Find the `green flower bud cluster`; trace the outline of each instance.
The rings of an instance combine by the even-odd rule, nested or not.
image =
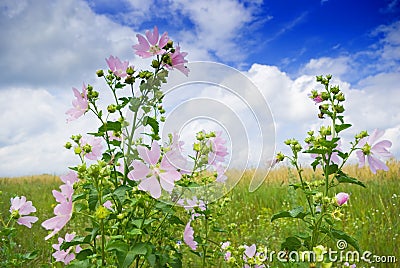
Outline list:
[[[296,152],[296,154],[302,150],[302,147],[299,142],[295,139],[289,139],[283,142],[287,145],[290,146],[290,147],[295,154]]]
[[[92,86],[88,84],[87,87],[87,96],[89,101],[93,101],[97,100],[99,96],[99,92],[95,91]]]

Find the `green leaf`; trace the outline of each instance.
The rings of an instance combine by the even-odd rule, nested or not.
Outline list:
[[[331,164],[327,166],[326,169],[327,174],[330,175],[336,173],[338,170],[338,165],[336,164]]]
[[[134,112],[137,112],[141,103],[140,99],[138,98],[133,98],[130,102],[130,104],[129,109]]]
[[[147,244],[145,243],[139,243],[134,246],[133,247],[130,251],[136,254],[137,255],[145,255],[147,252]]]
[[[129,247],[130,246],[126,243],[120,240],[112,240],[107,243],[106,248],[107,251],[112,251],[114,250],[125,253],[128,251]]]
[[[343,173],[344,174],[338,174],[336,177],[337,181],[340,183],[346,183],[355,184],[363,187],[366,188],[366,185],[362,182],[356,179],[357,178],[350,177]]]
[[[120,265],[120,267],[125,268],[125,267],[129,267],[133,262],[137,254],[134,253],[136,252],[128,251],[127,253],[123,255],[119,255],[118,258]]]
[[[344,232],[340,230],[334,229],[332,229],[331,232],[332,236],[337,239],[341,239],[346,241],[346,242],[352,246],[359,252],[360,252],[360,248],[357,240],[354,238],[350,236]]]
[[[156,119],[153,118],[148,116],[145,116],[143,119],[143,125],[145,126],[150,125],[152,129],[155,136],[158,136],[159,130],[159,125]]]
[[[136,228],[135,228],[131,230],[126,234],[132,235],[130,236],[140,235],[144,232],[140,229]]]
[[[92,188],[89,194],[88,205],[89,203],[89,209],[92,211],[94,211],[97,203],[98,201],[98,193],[96,189]]]
[[[287,237],[285,241],[285,242],[282,243],[281,248],[285,250],[292,251],[297,251],[302,245],[301,240],[299,238],[295,237]]]
[[[338,133],[346,129],[351,127],[353,125],[349,124],[341,124],[339,125],[335,125],[335,129],[336,133]]]
[[[86,257],[93,255],[93,253],[91,249],[83,249],[85,250],[81,250],[76,256],[76,259],[80,260],[84,260],[88,258]]]
[[[70,264],[67,266],[65,267],[72,268],[84,268],[93,267],[89,260],[90,259],[85,259],[87,260],[74,261]]]
[[[122,185],[115,189],[113,194],[121,204],[123,204],[126,198],[126,192],[130,189],[131,189],[130,187],[125,185]]]
[[[304,208],[301,206],[299,206],[289,211],[283,211],[273,215],[271,219],[271,222],[277,219],[282,218],[298,218],[303,219],[307,214],[308,213],[303,213]]]
[[[108,131],[113,131],[117,132],[121,131],[121,123],[118,121],[108,121],[104,123],[98,130],[99,133],[104,133]]]

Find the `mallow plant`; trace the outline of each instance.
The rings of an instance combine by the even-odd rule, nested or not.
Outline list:
[[[342,136],[343,132],[353,126],[345,121],[344,109],[345,96],[338,85],[331,86],[331,75],[326,76],[317,76],[315,80],[322,85],[322,90],[312,90],[310,97],[318,107],[318,117],[325,123],[315,131],[309,130],[303,144],[295,139],[289,139],[284,142],[290,149],[292,155],[277,154],[276,161],[279,162],[288,159],[289,163],[294,167],[297,173],[298,182],[290,185],[304,196],[305,203],[297,206],[288,211],[281,211],[272,216],[271,221],[289,219],[304,221],[306,228],[302,231],[286,238],[280,247],[286,251],[307,251],[316,253],[306,261],[313,263],[318,262],[322,265],[329,266],[331,262],[326,251],[328,246],[336,248],[343,240],[357,251],[362,251],[356,239],[340,229],[340,223],[344,218],[344,211],[351,197],[348,193],[337,190],[338,186],[343,185],[342,189],[350,184],[362,187],[367,187],[362,181],[347,174],[343,168],[353,153],[355,153],[360,162],[360,166],[364,165],[367,161],[372,172],[375,173],[379,170],[389,170],[382,158],[390,157],[391,142],[387,140],[379,140],[385,132],[376,129],[371,132],[362,131],[354,136],[353,140],[349,142],[348,150],[344,150],[344,140]],[[314,173],[312,178],[305,178],[300,159],[301,154],[308,155],[312,160],[311,166]],[[323,257],[319,258],[315,256],[321,253]]]
[[[143,34],[137,34],[138,43],[132,47],[137,56],[151,59],[151,66],[149,70],[140,70],[112,55],[106,61],[109,69],[96,71],[97,77],[103,81],[113,100],[110,104],[102,105],[106,99],[104,91],[89,84],[83,84],[81,90],[73,88],[74,97],[71,108],[66,113],[68,117],[67,122],[71,123],[90,113],[89,120],[98,119],[98,128],[89,133],[73,135],[64,146],[79,158],[79,164],[69,168],[69,172],[61,177],[63,184],[52,192],[55,199],[54,216],[40,223],[49,232],[45,239],[49,241],[53,249],[52,262],[74,267],[182,267],[182,243],[194,251],[198,247],[202,247],[201,256],[208,256],[207,235],[200,239],[195,236],[192,226],[201,217],[205,218],[206,226],[210,219],[206,214],[211,193],[204,186],[214,183],[223,184],[225,179],[223,162],[227,152],[221,133],[201,131],[197,133],[191,156],[183,156],[183,142],[176,133],[170,133],[168,141],[160,142],[160,128],[165,119],[164,114],[162,85],[167,82],[168,72],[177,70],[188,76],[186,52],[182,52],[179,45],[175,45],[166,32],[160,35],[157,26]]]
[[[233,267],[274,267],[303,265],[305,267],[332,267],[338,265],[342,267],[356,267],[355,263],[351,264],[348,262],[357,262],[361,259],[354,260],[342,259],[338,256],[329,257],[328,247],[337,252],[344,249],[350,244],[355,251],[361,251],[357,239],[341,230],[341,221],[344,220],[346,207],[352,198],[349,193],[337,190],[339,185],[343,189],[351,185],[367,187],[362,181],[347,174],[343,168],[353,153],[358,159],[361,167],[368,163],[371,170],[374,174],[379,170],[387,171],[388,167],[382,159],[391,157],[389,150],[392,144],[389,140],[380,140],[385,131],[375,129],[371,132],[363,131],[355,135],[349,146],[348,151],[344,150],[343,132],[353,126],[345,121],[344,112],[344,106],[345,96],[338,85],[331,86],[332,75],[326,76],[317,76],[315,80],[322,85],[322,90],[311,90],[310,99],[318,106],[318,117],[325,123],[318,130],[309,130],[303,143],[295,139],[289,139],[284,142],[290,149],[291,155],[278,153],[274,161],[274,165],[287,159],[290,165],[294,167],[296,171],[297,182],[288,185],[300,193],[305,204],[300,204],[287,211],[280,211],[272,216],[271,221],[282,220],[292,221],[296,226],[300,220],[305,228],[297,228],[299,232],[285,238],[282,243],[279,254],[270,254],[277,253],[276,249],[269,249],[262,245],[232,245],[229,240],[221,244],[220,249],[227,264]],[[307,177],[304,173],[304,158],[300,159],[301,155],[310,157],[313,174]]]

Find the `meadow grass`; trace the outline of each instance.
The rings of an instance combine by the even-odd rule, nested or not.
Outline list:
[[[298,220],[282,220],[270,221],[272,215],[282,210],[290,209],[302,200],[302,196],[287,185],[296,179],[295,170],[285,167],[280,167],[271,171],[261,186],[254,192],[250,193],[248,189],[252,171],[246,171],[240,181],[229,194],[231,201],[223,216],[218,219],[219,223],[227,232],[217,234],[212,238],[217,241],[231,240],[232,244],[239,245],[256,243],[266,245],[272,250],[280,251],[280,244],[286,236],[292,235],[294,231],[301,231],[305,226]],[[400,228],[399,224],[400,214],[400,190],[399,186],[400,162],[391,160],[388,164],[390,169],[387,173],[379,171],[375,176],[366,168],[359,168],[355,166],[346,166],[346,172],[364,182],[368,188],[347,184],[339,187],[337,191],[346,191],[351,195],[348,210],[341,225],[347,233],[353,236],[358,240],[362,250],[367,250],[376,255],[393,255],[400,259]],[[16,178],[0,178],[0,206],[2,217],[7,217],[10,204],[10,198],[16,195],[25,195],[27,199],[32,201],[37,210],[36,215],[40,219],[30,230],[23,226],[18,226],[19,236],[17,241],[21,246],[21,250],[39,250],[39,258],[29,267],[38,267],[49,262],[51,254],[51,243],[43,240],[47,233],[39,224],[52,216],[55,202],[51,192],[62,184],[58,177],[49,175]],[[312,179],[314,175],[311,170],[304,170],[305,177]],[[197,257],[190,255],[186,260],[196,262]],[[228,171],[228,176],[237,176],[237,171]],[[61,232],[72,231],[73,227],[70,226]],[[392,265],[383,267],[396,267]]]

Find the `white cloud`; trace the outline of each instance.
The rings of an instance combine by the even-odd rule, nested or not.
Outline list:
[[[111,54],[130,60],[138,67],[144,66],[145,61],[139,60],[133,55],[132,44],[136,42],[135,32],[130,28],[122,26],[103,15],[95,14],[86,2],[75,0],[71,1],[23,0],[0,3],[0,18],[2,41],[0,45],[1,62],[0,85],[0,98],[2,130],[0,134],[0,176],[11,176],[42,173],[64,173],[68,165],[76,164],[76,159],[71,152],[62,147],[71,135],[96,129],[97,123],[89,117],[65,125],[65,111],[70,105],[72,97],[71,86],[79,88],[83,81],[91,83],[100,90],[105,88],[95,77],[94,71],[105,66],[104,58]],[[335,83],[340,84],[347,97],[346,115],[355,128],[346,135],[348,139],[356,132],[363,129],[371,131],[375,128],[387,129],[386,137],[393,141],[393,152],[400,158],[400,137],[399,75],[400,22],[377,28],[374,34],[381,35],[381,41],[367,50],[354,55],[346,55],[336,58],[327,57],[312,59],[293,78],[275,66],[253,64],[245,73],[258,87],[270,105],[277,127],[277,148],[283,148],[283,140],[294,137],[302,140],[310,127],[315,129],[323,122],[317,118],[317,106],[306,97],[309,90],[318,86],[314,81],[314,75],[329,73],[335,75]],[[234,61],[241,61],[239,48],[232,45],[237,39],[240,32],[253,23],[256,6],[261,3],[230,1],[205,2],[176,0],[170,2],[169,10],[184,14],[194,26],[193,32],[186,29],[173,33],[185,51],[189,51],[192,59],[210,59],[229,56]],[[213,97],[234,108],[244,123],[250,116],[241,114],[246,108],[237,97],[215,90]],[[145,8],[140,19],[152,13],[152,2],[141,3],[132,0],[130,5]],[[366,78],[356,83],[348,78],[357,72]],[[234,127],[234,118],[221,114],[221,120]],[[201,98],[211,95],[205,90],[199,92]],[[361,58],[370,60],[365,66],[361,66]],[[195,107],[187,107],[192,114]],[[259,103],[254,102],[254,108],[258,109]],[[132,28],[142,26],[138,24]]]

